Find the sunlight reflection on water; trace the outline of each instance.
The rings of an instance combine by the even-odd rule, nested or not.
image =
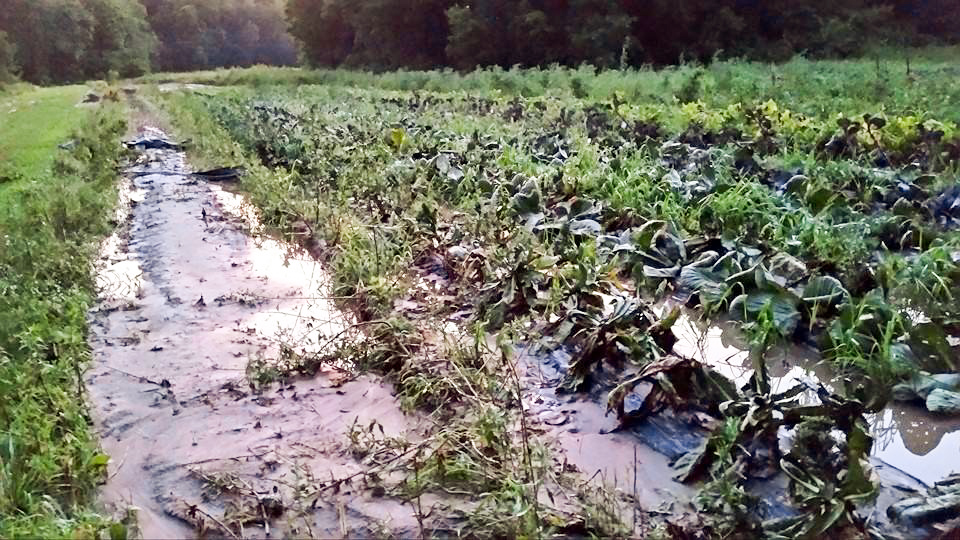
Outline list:
[[[919,407],[902,403],[892,402],[879,414],[867,415],[874,441],[872,455],[928,484],[941,480],[952,473],[960,471],[960,418],[945,418],[934,415]],[[753,372],[745,336],[729,321],[713,326],[699,320],[695,312],[684,310],[673,328],[679,340],[674,349],[679,354],[702,361],[733,381],[739,388],[746,384]],[[828,365],[818,360],[818,355],[811,349],[795,345],[776,347],[766,355],[773,392],[783,392],[804,381],[815,383],[832,380],[834,376]],[[800,395],[800,403],[810,406],[819,402],[815,392],[807,391]],[[830,382],[824,382],[827,388],[832,389]]]

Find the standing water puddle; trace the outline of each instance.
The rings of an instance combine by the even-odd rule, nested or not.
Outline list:
[[[930,486],[955,472],[960,472],[960,418],[938,417],[922,408],[903,403],[890,402],[884,410],[876,414],[867,416],[874,439],[872,457],[900,470]],[[743,335],[731,322],[712,326],[699,320],[693,312],[685,311],[674,326],[674,331],[679,340],[675,347],[676,353],[702,361],[732,380],[740,387],[747,383],[753,372]],[[767,356],[772,389],[776,392],[783,392],[803,382],[822,382],[829,389],[834,376],[831,369],[821,361],[814,350],[796,345],[775,348]],[[815,404],[817,400],[815,393],[811,391],[800,396],[803,404]]]
[[[389,435],[403,436],[413,431],[387,385],[367,376],[346,383],[344,375],[331,367],[310,380],[300,380],[260,393],[246,379],[250,360],[277,360],[284,344],[292,344],[298,353],[322,352],[350,322],[324,295],[328,277],[315,261],[284,243],[260,236],[259,223],[240,197],[189,176],[183,154],[167,150],[144,153],[134,170],[136,177],[121,189],[120,231],[104,243],[98,268],[99,304],[90,314],[94,360],[86,380],[103,446],[111,458],[103,501],[119,509],[137,507],[143,538],[179,538],[193,536],[197,528],[233,536],[216,516],[233,516],[233,523],[249,523],[245,536],[271,535],[262,518],[288,535],[324,537],[366,533],[371,523],[382,523],[401,534],[417,527],[410,510],[398,503],[349,491],[320,494],[313,479],[343,478],[361,470],[351,456],[347,435],[354,422],[368,423],[376,418]]]
[[[529,412],[548,428],[548,433],[563,451],[566,461],[582,472],[626,493],[634,493],[642,508],[656,511],[681,512],[694,496],[695,488],[675,482],[670,464],[682,454],[697,447],[708,432],[701,427],[684,425],[669,417],[652,416],[638,426],[615,432],[617,422],[614,413],[606,414],[606,392],[593,392],[589,394],[558,394],[557,388],[563,380],[570,355],[562,349],[546,356],[525,350],[519,351],[528,389],[525,398]],[[941,419],[922,409],[901,403],[890,403],[882,412],[867,416],[873,438],[872,462],[883,486],[872,520],[885,521],[884,509],[910,491],[932,485],[960,469],[960,419]],[[700,321],[694,311],[684,310],[672,329],[679,340],[674,346],[674,353],[703,362],[741,387],[748,383],[753,371],[745,338],[732,322],[711,324]],[[772,390],[781,393],[803,383],[812,386],[822,382],[826,388],[832,389],[833,373],[813,349],[792,345],[772,349],[766,356]],[[767,512],[782,512],[788,506],[785,483],[754,486],[765,499]],[[819,404],[816,392],[812,389],[800,395],[798,400],[805,405]]]

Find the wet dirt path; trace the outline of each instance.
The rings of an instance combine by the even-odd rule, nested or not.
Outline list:
[[[319,349],[348,322],[322,294],[326,277],[318,264],[277,241],[251,234],[241,198],[190,176],[183,153],[150,150],[131,169],[140,172],[127,184],[118,233],[105,242],[98,268],[99,301],[90,314],[94,360],[86,378],[97,428],[111,460],[102,502],[116,510],[136,506],[143,538],[184,538],[206,530],[229,538],[238,536],[222,526],[244,523],[243,537],[290,535],[320,537],[356,535],[381,527],[402,535],[416,526],[408,507],[350,489],[324,490],[324,480],[347,477],[361,469],[350,453],[348,433],[352,424],[378,420],[390,435],[413,436],[413,428],[400,410],[389,386],[367,376],[348,382],[334,369],[260,393],[253,390],[245,373],[250,360],[278,358],[283,342],[307,349]]]

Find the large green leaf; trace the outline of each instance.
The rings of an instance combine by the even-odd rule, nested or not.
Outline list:
[[[932,322],[914,324],[909,332],[909,340],[910,346],[917,356],[923,369],[934,371],[955,371],[958,367],[957,360],[948,340],[946,333],[940,325]]]
[[[703,268],[691,266],[686,266],[681,270],[677,285],[680,290],[688,290],[700,294],[701,302],[705,304],[715,304],[721,302],[726,296],[728,288],[721,274]]]
[[[653,235],[651,250],[659,254],[664,258],[670,261],[681,263],[686,260],[686,250],[683,240],[677,235],[664,229]]]
[[[645,223],[633,231],[632,238],[633,244],[642,250],[646,250],[650,248],[653,241],[654,235],[666,225],[665,221],[652,220]]]
[[[769,272],[773,276],[772,280],[782,286],[791,285],[798,282],[807,275],[807,267],[802,261],[786,253],[778,253],[769,261]]]
[[[930,412],[947,415],[960,415],[960,393],[942,388],[937,388],[930,392],[926,400],[926,407]]]
[[[712,435],[702,441],[697,448],[681,456],[672,464],[672,468],[676,471],[672,477],[677,481],[683,483],[688,483],[696,480],[702,476],[716,457],[716,448],[718,444],[718,435]]]
[[[594,218],[599,216],[601,209],[595,202],[588,199],[578,198],[557,204],[556,208],[560,215],[564,215],[571,220],[579,219]]]
[[[894,386],[892,390],[893,398],[898,401],[927,401],[934,392],[939,390],[954,393],[960,390],[960,374],[939,374],[931,375],[925,372],[921,372],[916,374],[909,380]],[[946,394],[938,393],[938,400],[951,397]]]
[[[514,214],[518,216],[524,217],[540,213],[541,209],[541,197],[540,190],[535,179],[529,179],[514,196],[510,199],[510,207]]]
[[[773,324],[781,335],[789,336],[794,333],[801,317],[800,313],[796,306],[794,298],[784,293],[774,292],[757,292],[738,296],[731,304],[730,309],[732,316],[744,316],[753,321],[761,312],[769,311]]]
[[[540,270],[545,270],[550,269],[554,267],[560,262],[561,258],[557,256],[548,256],[544,255],[532,260],[530,264],[533,269]]]
[[[714,251],[704,251],[691,263],[687,266],[702,268],[712,268],[720,258],[718,253]],[[689,252],[691,243],[689,241],[685,244]]]
[[[813,304],[835,305],[849,298],[849,294],[840,281],[832,276],[816,276],[809,280],[803,291],[803,301]]]
[[[826,186],[815,186],[811,185],[807,187],[804,199],[807,205],[814,214],[818,214],[829,207],[838,196],[836,191]]]
[[[660,268],[648,265],[643,265],[643,274],[647,277],[663,279],[671,279],[676,277],[680,272],[680,266],[675,266],[664,268]]]
[[[714,272],[700,267],[690,266],[686,266],[681,269],[679,279],[677,285],[682,288],[697,292],[708,286],[718,286],[724,283],[723,277]]]

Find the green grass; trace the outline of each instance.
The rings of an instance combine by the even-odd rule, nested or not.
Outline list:
[[[163,73],[146,76],[138,80],[149,83],[167,82],[262,88],[270,87],[315,85],[417,92],[466,92],[473,96],[569,96],[590,101],[612,99],[615,94],[625,103],[670,105],[700,100],[712,107],[722,107],[739,102],[773,100],[790,106],[795,111],[810,115],[831,113],[858,114],[883,110],[891,114],[925,113],[941,120],[960,122],[960,90],[955,83],[960,64],[960,46],[938,46],[919,49],[892,49],[877,51],[877,56],[840,60],[812,60],[799,56],[778,65],[734,59],[714,62],[706,66],[688,64],[660,69],[648,68],[598,71],[588,66],[575,69],[560,67],[513,69],[491,68],[462,73],[448,69],[428,71],[403,71],[379,73],[340,69],[277,68],[261,66],[177,74]],[[906,69],[909,55],[910,73]]]
[[[83,110],[73,107],[85,90],[81,87],[34,89],[0,98],[0,104],[14,99],[24,111],[15,113],[15,122],[3,122],[0,132],[9,172],[15,179],[0,188],[0,313],[0,395],[5,396],[0,402],[0,538],[39,537],[94,537],[111,524],[92,511],[93,495],[106,470],[108,457],[102,454],[90,424],[81,375],[89,359],[86,315],[93,298],[92,262],[100,239],[109,232],[115,193],[116,167],[120,153],[119,139],[126,129],[119,105],[106,105]],[[71,150],[58,150],[56,145],[68,138],[76,142]]]
[[[4,162],[0,175],[5,171],[16,171],[25,178],[36,178],[48,175],[56,154],[57,146],[65,141],[87,116],[85,110],[76,107],[88,90],[84,85],[70,86],[46,88],[34,88],[0,95],[0,161]]]

